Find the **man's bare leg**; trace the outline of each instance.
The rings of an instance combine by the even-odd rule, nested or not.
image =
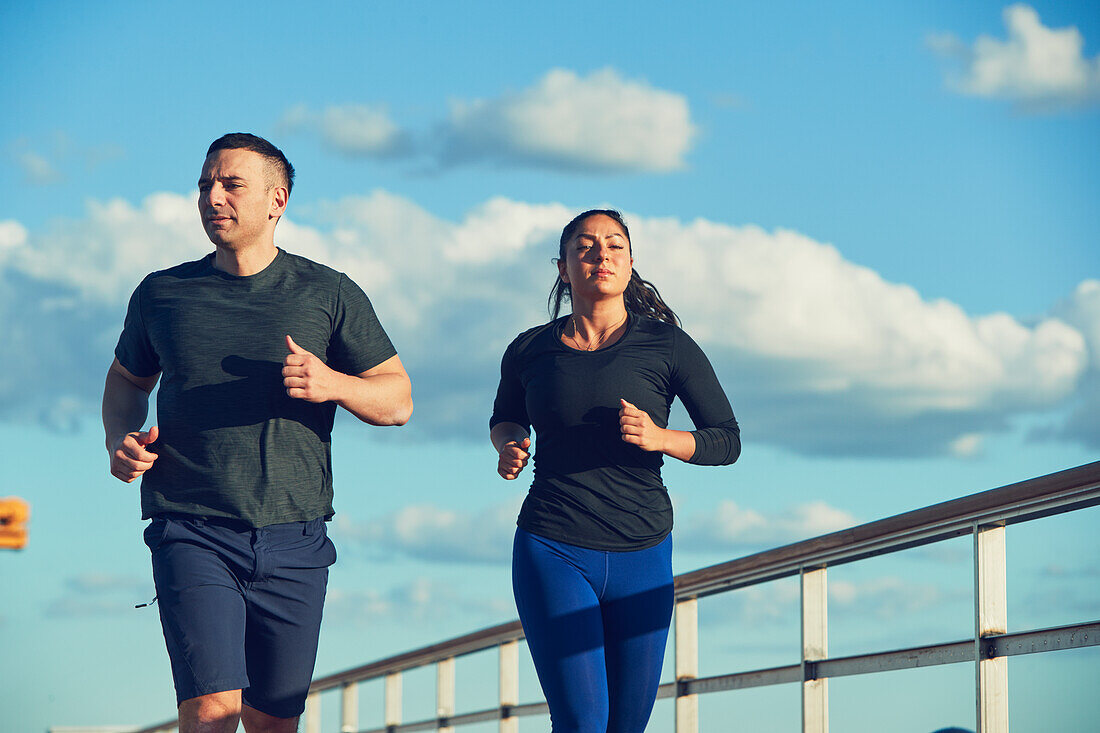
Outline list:
[[[237,728],[242,712],[241,689],[203,695],[185,700],[179,706],[179,733],[233,733]]]
[[[287,718],[278,718],[267,714],[243,704],[241,716],[246,733],[295,733],[298,728],[299,717]]]
[[[237,728],[239,721],[243,721],[245,732],[250,733],[293,733],[297,731],[299,718],[278,718],[241,704],[241,689],[210,694],[186,700],[179,705],[179,733],[233,733]]]

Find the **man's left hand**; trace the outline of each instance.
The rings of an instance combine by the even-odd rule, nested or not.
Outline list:
[[[289,333],[286,337],[286,344],[289,352],[285,358],[282,373],[287,394],[292,398],[305,400],[312,403],[321,403],[335,399],[339,377],[338,373],[328,367],[315,355],[296,344]]]

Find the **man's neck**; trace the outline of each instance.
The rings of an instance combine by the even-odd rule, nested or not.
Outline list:
[[[267,267],[274,260],[278,253],[278,249],[273,242],[265,242],[265,243],[241,249],[231,249],[224,247],[216,247],[214,262],[215,268],[236,276],[249,276],[257,274]]]

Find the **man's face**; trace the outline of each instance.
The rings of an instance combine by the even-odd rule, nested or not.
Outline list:
[[[259,243],[269,236],[286,204],[286,189],[276,185],[268,189],[264,157],[255,152],[241,149],[224,149],[213,152],[205,161],[198,184],[199,190],[198,207],[204,228],[210,240],[217,246],[237,250]]]

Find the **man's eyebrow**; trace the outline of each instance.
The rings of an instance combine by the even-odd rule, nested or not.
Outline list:
[[[224,181],[242,182],[246,180],[245,178],[238,176],[218,176],[216,180]],[[215,177],[205,176],[198,180],[199,186],[205,182],[211,182]]]

